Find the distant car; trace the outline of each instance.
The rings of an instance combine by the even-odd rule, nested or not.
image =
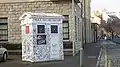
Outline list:
[[[7,49],[1,46],[0,47],[0,61],[6,61],[7,60],[8,52],[7,54]]]

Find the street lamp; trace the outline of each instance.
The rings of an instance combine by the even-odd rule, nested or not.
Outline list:
[[[80,47],[80,67],[83,67],[83,38],[85,37],[85,39],[87,38],[85,36],[86,35],[86,33],[83,33],[83,28],[84,26],[83,26],[83,23],[82,23],[82,42]],[[85,14],[84,14],[85,12],[83,12],[83,8],[85,8],[83,3],[84,1],[82,0],[82,2],[80,2],[80,6],[81,6],[81,18],[82,18],[82,22],[85,22],[84,16]],[[84,32],[86,31],[84,27]],[[85,35],[83,36],[83,34],[85,34]],[[86,40],[85,41],[86,42]]]

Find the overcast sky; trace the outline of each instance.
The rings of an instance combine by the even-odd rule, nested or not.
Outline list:
[[[120,11],[120,0],[91,0],[91,9],[92,11],[97,10],[101,10],[105,8],[109,11]]]

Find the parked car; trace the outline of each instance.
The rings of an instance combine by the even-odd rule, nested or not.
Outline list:
[[[7,54],[7,49],[1,46],[0,47],[0,61],[6,61],[7,60],[8,52]]]

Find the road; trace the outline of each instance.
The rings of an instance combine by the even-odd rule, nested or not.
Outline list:
[[[73,56],[75,57],[71,56],[65,56],[65,60],[61,61],[55,61],[43,62],[37,63],[23,62],[21,60],[21,55],[9,55],[9,57],[7,61],[5,62],[0,63],[0,67],[41,67],[39,66],[44,67],[79,67],[79,56]]]
[[[111,41],[104,41],[102,44],[105,48],[102,53],[101,62],[102,64],[100,65],[106,65],[105,62],[107,62],[109,66],[110,65],[111,65],[113,67],[120,67],[120,44],[115,43]],[[108,58],[107,59],[107,60],[104,59]],[[99,66],[102,67],[104,66]],[[105,52],[106,50],[106,54]],[[110,63],[109,65],[109,61]],[[106,56],[106,57],[105,58],[105,56]]]
[[[61,61],[56,61],[42,62],[37,63],[23,62],[21,60],[21,55],[9,55],[8,60],[5,62],[0,63],[0,67],[79,67],[79,65],[80,59],[79,61],[80,57],[79,59],[80,54],[79,53],[75,56],[65,56],[65,60]],[[86,45],[83,51],[83,67],[96,67],[97,59],[99,54],[100,48],[100,46],[101,42],[97,42],[99,43],[94,43],[88,44]]]

